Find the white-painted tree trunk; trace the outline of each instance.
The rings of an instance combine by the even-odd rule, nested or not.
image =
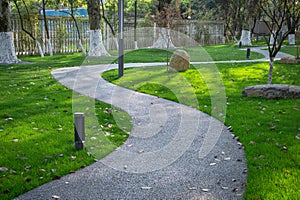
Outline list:
[[[14,46],[12,38],[12,32],[0,32],[0,63],[7,64],[11,64],[20,62],[17,57],[16,55]]]
[[[288,36],[288,40],[290,45],[295,45],[295,34],[289,34]]]
[[[152,46],[152,48],[158,48],[162,49],[175,48],[175,47],[172,41],[170,36],[170,32],[169,29],[163,28],[161,28],[159,32],[159,35],[157,40]]]
[[[116,47],[116,49],[120,49],[119,48],[118,38],[114,36],[113,40],[114,40]]]
[[[269,40],[270,45],[273,45],[275,41],[274,36],[276,33],[273,31],[270,36],[270,42]]]
[[[102,35],[101,30],[90,30],[90,44],[88,54],[88,56],[98,57],[103,56],[110,56],[108,52],[106,50],[103,44],[102,37]]]
[[[268,84],[272,84],[273,73],[274,63],[274,58],[272,58],[274,57],[270,58],[270,64],[269,62],[270,66],[268,76]]]
[[[50,56],[53,56],[53,50],[52,45],[50,39],[47,39],[48,48]]]
[[[135,41],[134,42],[135,49],[138,49],[138,43],[139,42]]]
[[[44,55],[40,42],[37,40],[36,39],[36,44],[37,46],[41,57],[44,57]]]
[[[79,47],[85,56],[86,56],[86,51],[80,39],[79,39],[78,43]]]
[[[247,30],[242,30],[242,34],[239,43],[240,41],[242,45],[245,46],[252,46],[251,39],[251,32]]]

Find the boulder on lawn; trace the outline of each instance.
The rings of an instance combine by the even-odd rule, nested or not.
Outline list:
[[[279,63],[284,64],[297,64],[297,59],[294,57],[282,57],[279,61]]]
[[[276,98],[280,98],[287,99],[287,98],[298,99],[300,98],[300,86],[287,85],[283,84],[269,84],[267,85],[259,85],[246,87],[242,92],[243,96],[250,97],[258,97],[272,99]]]
[[[170,60],[170,68],[176,71],[178,71],[180,72],[188,70],[190,67],[190,57],[188,53],[186,51],[182,50],[176,50],[173,54]]]

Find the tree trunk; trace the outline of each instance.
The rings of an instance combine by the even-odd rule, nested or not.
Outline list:
[[[251,32],[248,30],[242,30],[242,34],[239,43],[240,41],[242,45],[245,46],[252,46],[251,39]]]
[[[274,60],[275,58],[274,57],[270,57],[270,66],[268,76],[268,84],[272,84],[273,69],[274,65]]]
[[[49,34],[48,23],[46,15],[46,9],[45,0],[42,0],[42,4],[43,16],[44,23],[46,35],[46,39],[47,43],[50,56],[53,56],[53,49],[51,43]]]
[[[39,41],[36,39],[35,41],[39,51],[41,57],[44,57],[44,53],[43,52],[42,47]]]
[[[94,56],[98,57],[103,56],[109,56],[109,55],[105,48],[103,44],[102,37],[100,19],[101,21],[100,8],[100,0],[89,0],[88,3],[88,10],[90,29],[90,44],[89,49],[88,56]]]
[[[14,46],[12,38],[12,34],[10,24],[11,26],[10,15],[10,10],[9,1],[7,0],[2,0],[0,4],[0,53],[0,63],[8,64],[17,63],[19,62],[16,55]]]
[[[160,28],[159,33],[159,34],[157,41],[152,45],[152,48],[157,48],[164,49],[175,48],[174,44],[173,44],[170,36],[170,32],[169,29],[164,28]]]
[[[295,34],[289,34],[288,36],[288,40],[290,45],[295,45]]]

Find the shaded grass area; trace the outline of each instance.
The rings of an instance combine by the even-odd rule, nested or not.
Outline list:
[[[224,113],[222,106],[227,105],[225,123],[228,126],[232,126],[234,132],[245,147],[246,156],[248,168],[248,180],[244,199],[299,199],[300,169],[300,140],[295,138],[300,132],[300,99],[275,99],[247,98],[241,95],[243,88],[250,85],[263,84],[267,83],[268,63],[254,63],[232,64],[217,64],[218,72],[208,70],[215,66],[209,65],[194,65],[195,68],[182,73],[172,73],[166,72],[166,66],[153,67],[135,68],[127,69],[123,78],[116,79],[116,71],[110,71],[103,74],[103,77],[121,86],[175,101],[195,107],[221,120]],[[274,73],[273,83],[282,83],[287,84],[300,85],[299,75],[300,71],[299,65],[280,64],[276,63]],[[218,106],[212,106],[212,100],[217,98],[219,93],[214,90],[218,87],[221,92],[223,85],[226,92],[226,100]],[[222,79],[222,84],[217,80],[219,74]],[[217,85],[213,88],[211,85]]]
[[[293,45],[294,46],[287,45],[285,47],[284,45],[281,49],[281,51],[289,54],[295,56],[297,56],[297,47]],[[298,48],[298,53],[300,57],[300,45]]]
[[[215,61],[236,60],[247,60],[246,55],[246,51],[244,50],[239,49],[236,45],[216,45],[212,46],[197,47],[189,48],[184,49],[190,54],[192,63],[193,62],[200,61]],[[260,54],[255,52],[251,52],[249,60],[259,59],[265,57]]]
[[[105,104],[73,92],[63,86],[54,79],[50,73],[52,69],[81,65],[85,57],[78,55],[56,55],[52,57],[46,57],[42,59],[39,57],[21,57],[22,61],[30,62],[30,64],[6,65],[0,65],[0,135],[1,139],[0,144],[0,199],[10,199],[42,184],[61,177],[93,163],[95,158],[98,159],[106,155],[124,142],[127,138],[131,128],[130,121],[130,117],[124,112]],[[83,151],[75,151],[74,146],[73,117],[73,111],[84,112],[86,117],[85,121],[87,138],[86,141],[87,149]],[[120,118],[124,118],[124,123],[117,124],[113,117],[116,115]],[[73,110],[74,101],[77,101],[78,106]],[[88,152],[93,152],[91,156]]]

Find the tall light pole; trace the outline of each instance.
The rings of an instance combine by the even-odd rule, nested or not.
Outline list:
[[[122,77],[124,73],[124,0],[119,0],[118,3],[118,15],[119,19],[118,36],[119,43],[118,56],[118,77]]]

